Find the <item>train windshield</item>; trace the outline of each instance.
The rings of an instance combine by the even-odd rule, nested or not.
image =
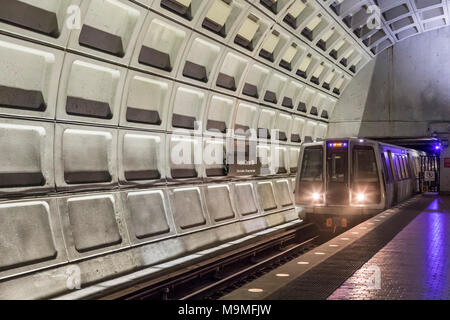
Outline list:
[[[373,148],[367,148],[359,147],[353,149],[353,178],[354,182],[359,183],[361,182],[364,183],[378,182],[378,175],[377,166],[376,162],[375,155]]]
[[[345,157],[345,154],[333,154],[329,157],[328,166],[328,170],[329,174],[328,177],[329,181],[336,182],[344,183],[346,181],[347,165],[347,157]]]
[[[303,159],[300,179],[301,181],[314,182],[319,182],[323,181],[323,151],[322,147],[309,147],[304,150],[304,155]]]

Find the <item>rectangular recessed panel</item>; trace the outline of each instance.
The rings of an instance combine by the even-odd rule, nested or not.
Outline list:
[[[122,243],[122,238],[117,223],[116,218],[114,198],[111,196],[95,196],[91,197],[86,197],[72,198],[67,201],[67,205],[70,228],[73,237],[75,249],[79,252],[86,252],[102,248],[113,246]]]
[[[292,98],[286,97],[283,98],[282,106],[288,108],[292,109],[294,107],[293,103]]]
[[[41,159],[44,145],[42,141],[46,133],[43,128],[36,126],[29,126],[2,124],[0,122],[0,188],[7,188],[31,186],[44,186],[46,182],[43,173],[43,159]]]
[[[55,259],[57,255],[57,252],[53,238],[53,233],[50,218],[50,208],[46,202],[36,201],[34,202],[28,202],[0,205],[0,271],[37,263]]]
[[[113,115],[109,104],[104,102],[97,101],[75,97],[68,96],[66,102],[66,110],[67,114],[88,117],[106,119],[112,119]]]
[[[298,143],[302,142],[301,141],[301,138],[299,134],[292,134],[291,137],[291,142]]]
[[[254,47],[253,42],[250,40],[248,40],[238,34],[239,35],[236,35],[234,42],[239,45],[249,50],[249,51],[253,51]]]
[[[4,86],[0,85],[0,106],[2,107],[34,111],[38,111],[42,112],[46,110],[47,106],[44,100],[42,92],[34,90],[28,90],[17,88]]]
[[[142,46],[139,56],[139,63],[150,66],[167,71],[172,71],[172,68],[169,54],[157,50],[146,46]]]
[[[430,19],[444,15],[444,9],[441,7],[437,7],[439,8],[435,8],[428,10],[424,11],[421,13],[423,21],[424,20]]]
[[[235,184],[235,193],[237,209],[238,209],[241,215],[246,215],[258,213],[258,210],[255,201],[253,193],[253,189],[252,184],[248,183],[249,184]]]
[[[406,4],[402,4],[400,5],[395,7],[384,12],[383,13],[384,18],[388,21],[392,20],[400,16],[409,12],[411,12]]]
[[[105,171],[78,171],[74,172],[65,172],[64,175],[64,179],[67,184],[77,184],[106,182],[110,182],[111,180],[111,176],[109,172]]]
[[[203,111],[205,98],[205,92],[194,88],[179,86],[176,90],[175,98],[172,103],[173,107],[171,125],[176,128],[181,128],[193,130],[199,128],[199,121],[203,115]]]
[[[13,188],[17,187],[36,186],[41,186],[45,185],[46,180],[45,179],[41,172],[29,173],[16,172],[6,173],[0,172],[0,188]]]
[[[31,5],[21,1],[5,0],[0,0],[0,20],[13,25],[56,38],[59,38],[59,33],[57,17],[55,13]]]
[[[392,23],[390,26],[393,31],[397,31],[398,30],[414,23],[414,21],[412,17],[410,16],[403,18]]]
[[[247,83],[245,83],[242,93],[245,95],[256,98],[258,98],[258,88],[254,85]]]
[[[166,210],[164,202],[164,194],[160,191],[152,191],[148,192],[144,192],[130,192],[127,196],[127,204],[129,208],[131,220],[134,232],[137,239],[144,239],[168,233],[171,231],[166,216]]]
[[[110,133],[106,132],[101,132],[70,129],[66,129],[63,134],[62,148],[64,179],[67,184],[76,184],[106,182],[111,182],[112,178],[109,169],[110,158],[112,155],[109,150],[112,137]]]
[[[283,21],[293,28],[293,29],[297,29],[298,25],[297,23],[297,19],[294,17],[289,13],[284,17]]]
[[[129,107],[127,107],[126,116],[127,121],[131,122],[142,123],[147,124],[160,125],[162,122],[159,115],[159,112],[154,110],[147,110]]]
[[[120,101],[122,94],[122,79],[125,72],[121,68],[96,61],[84,59],[70,55],[66,57],[66,66],[62,76],[66,79],[66,87],[60,88],[59,100],[61,104],[66,104],[65,109],[58,106],[57,115],[57,119],[70,119],[73,117],[101,119],[103,123],[109,123],[114,116],[115,111],[119,108]],[[82,121],[90,121],[87,119],[81,120],[76,119]]]
[[[200,194],[200,190],[197,188],[189,188],[185,189],[180,189],[174,190],[173,195],[173,203],[174,215],[175,221],[178,227],[182,229],[188,229],[204,225],[206,224],[206,220],[204,216],[202,206]]]
[[[275,197],[273,192],[273,188],[271,183],[267,182],[268,183],[258,183],[257,186],[258,193],[262,203],[263,210],[266,211],[273,210],[277,208],[277,203],[276,205]]]
[[[189,129],[193,130],[197,128],[197,124],[196,119],[195,117],[177,114],[174,113],[172,117],[172,126],[176,128],[180,128]]]
[[[313,31],[312,31],[307,28],[306,28],[300,33],[304,36],[308,39],[308,40],[313,41]]]
[[[210,120],[210,118],[207,122],[207,130],[211,131],[212,130],[217,130],[223,133],[226,133],[226,128],[227,130],[226,123],[222,121]]]
[[[270,131],[269,129],[265,128],[258,128],[257,133],[257,137],[260,138],[269,139],[271,138]]]
[[[443,0],[414,0],[417,8],[420,9],[421,9],[435,5],[441,4]]]
[[[160,147],[161,143],[161,138],[157,136],[140,134],[126,133],[123,137],[122,157],[124,176],[127,181],[155,180],[161,177],[158,166],[161,155]]]
[[[307,112],[307,108],[305,103],[304,102],[300,102],[298,107],[297,110],[298,111],[303,112]]]
[[[307,74],[306,71],[303,71],[299,69],[300,70],[297,70],[296,74],[305,79],[307,78]]]
[[[192,18],[191,1],[187,1],[167,0],[161,0],[161,7],[167,9],[172,12],[185,18],[191,22]],[[183,5],[184,1],[190,3],[187,5]]]
[[[177,178],[181,179],[186,178],[192,178],[197,177],[197,171],[194,169],[171,169],[171,175],[173,178]]]
[[[292,70],[292,64],[289,62],[287,62],[283,60],[280,61],[280,66],[290,71]]]
[[[206,169],[206,175],[209,177],[216,177],[227,176],[228,173],[225,167],[221,167],[219,168],[210,168]]]
[[[283,167],[279,167],[277,170],[277,174],[285,174],[287,173],[287,169]]]
[[[264,101],[269,102],[276,104],[277,102],[277,98],[276,93],[275,93],[271,91],[268,90],[265,92]]]
[[[416,27],[412,27],[412,28],[407,29],[400,32],[396,34],[397,39],[400,40],[404,39],[415,34],[419,33],[418,29]]]
[[[126,171],[125,174],[125,179],[129,181],[133,181],[133,180],[137,181],[142,180],[151,180],[160,179],[161,177],[159,171],[155,169],[156,170],[134,170]]]
[[[122,39],[118,36],[98,29],[85,24],[83,26],[79,36],[79,44],[87,47],[120,57],[123,57],[125,53],[123,48]]]
[[[223,73],[219,73],[216,83],[217,86],[219,87],[233,91],[237,90],[236,89],[236,85],[234,77],[227,75]]]
[[[293,205],[292,198],[291,200],[289,185],[287,180],[283,180],[281,181],[277,181],[275,184],[275,189],[277,193],[277,198],[279,201],[282,207],[285,207]]]
[[[226,27],[225,25],[221,25],[211,20],[206,17],[203,22],[201,26],[221,36],[222,37],[226,37]]]
[[[228,220],[234,218],[235,214],[232,207],[229,190],[228,186],[211,186],[206,188],[205,193],[206,202],[209,214],[214,221],[218,222]]]
[[[428,22],[424,23],[424,29],[427,30],[440,27],[447,25],[447,23],[445,19],[438,19]]]
[[[130,76],[128,81],[126,103],[127,106],[125,115],[128,122],[154,125],[158,126],[162,124],[162,120],[166,113],[165,109],[167,109],[169,103],[171,90],[172,90],[170,83],[160,78],[159,79],[147,77],[138,74]]]
[[[278,140],[283,141],[287,141],[287,136],[285,132],[283,131],[279,131],[278,134]]]
[[[261,5],[262,4],[268,9],[272,12],[276,14],[278,13],[278,1],[276,0],[260,0]]]
[[[204,66],[188,61],[186,61],[183,71],[183,76],[197,80],[204,82],[208,82],[208,78],[207,74],[206,69]]]
[[[315,84],[319,85],[320,81],[319,78],[312,76],[310,81]]]
[[[263,49],[262,48],[259,54],[259,56],[268,60],[272,62],[274,62],[274,57],[273,52],[269,52]]]

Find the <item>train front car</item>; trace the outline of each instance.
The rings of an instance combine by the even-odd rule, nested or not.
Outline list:
[[[308,221],[316,223],[320,229],[335,231],[353,226],[385,208],[385,191],[379,156],[379,144],[374,141],[359,139],[344,139],[340,140],[329,140],[313,143],[303,144],[296,181],[295,196],[296,206],[301,215]]]

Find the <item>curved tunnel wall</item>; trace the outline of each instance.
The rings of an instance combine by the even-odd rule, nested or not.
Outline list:
[[[333,114],[328,134],[331,137],[339,136],[382,137],[418,137],[429,136],[437,132],[448,131],[448,125],[443,125],[450,120],[450,63],[447,56],[450,51],[450,28],[442,28],[428,33],[409,38],[397,44],[381,53],[360,72],[346,89],[338,103]]]
[[[287,0],[268,7],[267,1],[85,0],[1,1],[0,24],[0,261],[0,298],[38,298],[54,296],[67,291],[67,273],[73,265],[80,268],[83,286],[170,260],[278,225],[299,220],[293,205],[292,192],[300,146],[305,137],[322,138],[326,135],[328,119],[341,92],[370,56],[330,15],[319,3]],[[171,160],[172,151],[179,145],[198,147],[214,144],[223,150],[226,141],[220,132],[231,129],[231,139],[242,139],[236,129],[280,130],[277,149],[278,166],[274,168],[270,141],[256,135],[248,138],[258,144],[257,153],[266,170],[258,176],[230,178],[226,176],[224,163],[211,166],[203,161],[179,165]],[[74,14],[77,7],[81,9],[81,28],[69,29],[67,13]],[[185,130],[181,136],[174,132],[179,129]]]

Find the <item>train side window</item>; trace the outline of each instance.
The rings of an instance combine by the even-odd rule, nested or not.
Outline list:
[[[416,160],[415,156],[408,154],[408,160],[411,171],[412,178],[416,178],[418,176],[418,172],[415,159]]]
[[[395,153],[394,155],[393,153],[392,158],[394,168],[395,176],[397,181],[401,181],[403,178],[402,179],[401,169],[400,165],[398,161],[398,157]]]
[[[393,176],[393,181],[398,181],[399,179],[395,166],[394,160],[394,156],[390,150],[387,151],[387,152],[390,165],[391,173],[392,178]]]
[[[391,168],[390,166],[389,159],[386,153],[382,151],[381,156],[383,168],[383,173],[384,179],[386,183],[391,183],[393,179],[392,174]]]
[[[408,169],[405,158],[403,157],[405,156],[401,156],[401,159],[404,171],[404,179],[409,179]]]
[[[395,156],[395,160],[397,172],[398,178],[399,176],[399,181],[402,181],[404,179],[403,174],[403,170],[399,155],[396,154]]]
[[[301,173],[300,180],[310,182],[319,182],[323,181],[323,151],[322,147],[308,147],[310,148],[305,148],[303,157]]]
[[[406,157],[407,156],[403,156],[402,159],[404,167],[405,177],[407,179],[411,178],[410,177],[410,170],[408,161]]]
[[[362,147],[356,146],[353,150],[353,181],[357,183],[362,182],[366,183],[369,182],[378,182],[379,178],[374,149],[371,147]]]

